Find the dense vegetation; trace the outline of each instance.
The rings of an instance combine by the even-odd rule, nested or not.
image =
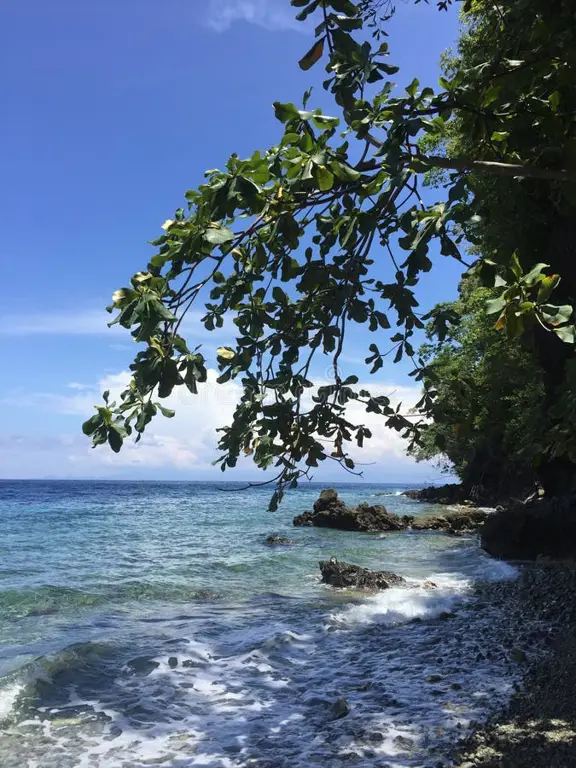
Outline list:
[[[437,459],[442,468],[460,477],[465,496],[492,501],[512,496],[521,496],[534,487],[537,477],[535,463],[541,450],[537,447],[550,424],[544,405],[543,371],[529,349],[494,328],[494,320],[485,312],[486,302],[493,298],[494,290],[478,286],[478,281],[468,278],[462,282],[459,301],[441,306],[442,310],[454,313],[445,337],[441,343],[434,337],[434,328],[430,328],[430,342],[421,348],[420,353],[426,365],[426,384],[437,392],[428,413],[431,422],[421,426],[421,438],[411,451],[419,459]]]
[[[534,323],[529,296],[530,283],[537,280],[537,296],[547,301],[552,289],[561,306],[552,310],[560,319],[571,317],[576,287],[573,268],[576,190],[573,183],[553,184],[535,179],[513,180],[473,173],[468,181],[480,219],[464,221],[464,231],[478,260],[477,273],[489,266],[527,286],[526,294],[505,305],[509,287],[495,298],[465,286],[459,302],[452,308],[465,321],[453,328],[448,345],[425,350],[440,394],[428,412],[435,424],[426,430],[424,442],[415,452],[422,458],[443,451],[466,485],[482,484],[495,491],[520,489],[536,475],[551,493],[568,491],[574,479],[574,374],[572,325],[561,326],[561,333],[551,334],[545,323]],[[509,77],[495,78],[490,99],[499,104],[498,112],[508,111],[506,131],[491,134],[473,112],[461,111],[442,137],[425,137],[423,145],[456,156],[472,152],[480,144],[488,144],[495,159],[505,152],[557,167],[573,166],[576,155],[575,121],[566,110],[576,108],[576,89],[567,87],[567,69],[575,63],[573,28],[562,27],[574,13],[573,3],[532,4],[532,14],[522,15],[522,4],[513,3],[502,26],[496,7],[476,3],[463,17],[464,27],[456,56],[444,59],[445,74],[468,73],[507,57],[515,60],[515,74]],[[495,327],[506,325],[510,342],[490,327],[503,309]]]
[[[359,376],[341,377],[339,364],[350,323],[362,324],[375,334],[365,359],[370,374],[378,371],[386,354],[413,357],[415,378],[429,384],[424,362],[414,358],[413,334],[427,322],[418,311],[417,287],[420,275],[432,268],[436,252],[458,260],[469,242],[478,258],[474,276],[495,291],[490,305],[497,327],[535,351],[542,369],[546,405],[555,403],[554,421],[536,450],[541,478],[552,493],[570,483],[576,458],[572,412],[574,272],[572,268],[576,83],[576,17],[573,3],[566,0],[514,0],[501,6],[482,0],[466,3],[468,31],[438,91],[413,81],[399,94],[390,78],[398,69],[389,62],[385,31],[391,8],[380,0],[291,0],[299,19],[317,18],[316,41],[300,62],[302,70],[326,62],[325,90],[333,97],[335,117],[308,107],[309,91],[301,108],[277,102],[273,108],[284,130],[277,145],[244,160],[232,155],[224,170],[207,171],[205,184],[186,193],[187,209],[178,209],[156,242],[158,252],[128,286],[116,292],[110,309],[142,346],[132,366],[133,380],[118,403],[105,402],[83,426],[95,445],[107,442],[117,452],[128,435],[140,436],[157,412],[172,415],[158,403],[180,385],[195,393],[206,377],[207,362],[201,350],[190,348],[180,332],[183,318],[196,301],[205,306],[203,324],[209,330],[222,326],[225,314],[234,317],[236,344],[217,350],[221,382],[239,378],[244,391],[232,423],[221,432],[219,465],[232,468],[241,454],[252,455],[258,468],[276,467],[279,487],[271,506],[275,506],[284,488],[328,458],[354,470],[346,446],[353,440],[361,446],[371,433],[364,425],[348,421],[345,405],[354,399],[418,443],[421,428],[392,407],[388,399],[357,387]],[[429,169],[444,169],[446,185],[437,204],[424,203],[419,189]],[[314,357],[330,357],[335,375],[332,384],[315,391],[310,372]],[[454,312],[440,307],[430,319],[441,339]],[[423,415],[435,412],[436,389],[426,386],[421,404]],[[429,155],[424,138],[442,148]]]

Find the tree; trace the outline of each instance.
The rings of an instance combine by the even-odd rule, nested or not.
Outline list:
[[[493,299],[495,290],[481,287],[476,279],[466,278],[461,283],[458,301],[440,307],[452,317],[445,339],[438,343],[431,326],[428,343],[421,348],[420,354],[426,365],[425,382],[437,392],[428,415],[430,421],[421,426],[421,440],[411,451],[418,460],[437,458],[443,469],[455,473],[460,477],[465,495],[491,501],[521,494],[535,483],[534,447],[550,427],[550,421],[544,407],[544,373],[534,358],[532,351],[495,329],[493,320],[485,311],[486,302]]]
[[[517,180],[473,172],[468,179],[470,192],[473,196],[479,219],[469,218],[462,224],[465,235],[479,258],[476,271],[491,285],[494,272],[501,289],[487,308],[497,319],[497,327],[506,326],[509,335],[521,341],[534,357],[533,367],[541,371],[545,398],[538,406],[552,418],[545,433],[534,433],[533,450],[541,482],[550,494],[569,491],[575,478],[574,407],[574,342],[573,308],[576,295],[576,281],[571,267],[574,249],[576,191],[573,183],[548,183],[534,177]],[[501,15],[483,3],[474,4],[464,18],[465,24],[456,56],[445,58],[446,76],[469,78],[469,74],[506,60],[513,71],[506,77],[495,76],[487,97],[500,125],[485,121],[472,111],[461,110],[450,123],[443,137],[425,141],[449,156],[470,155],[481,143],[493,157],[522,157],[527,162],[559,168],[573,167],[576,156],[576,136],[573,116],[576,103],[574,88],[565,88],[576,63],[573,48],[575,5],[565,2],[512,4]],[[534,295],[542,308],[534,316]],[[538,422],[533,409],[527,408]]]
[[[431,269],[430,246],[436,241],[443,255],[461,260],[461,248],[476,226],[482,202],[476,178],[504,179],[508,185],[533,184],[553,196],[573,187],[576,173],[559,158],[520,150],[513,140],[536,122],[544,134],[567,135],[572,131],[575,68],[573,11],[569,2],[533,2],[514,0],[505,8],[484,1],[468,3],[468,11],[490,19],[493,45],[482,63],[469,69],[457,62],[450,78],[441,79],[439,93],[414,81],[399,95],[390,79],[398,69],[389,63],[385,26],[391,12],[389,4],[371,0],[292,0],[300,20],[317,16],[316,41],[299,63],[305,71],[325,59],[327,76],[323,86],[333,98],[338,117],[307,108],[311,93],[304,96],[303,108],[277,102],[273,105],[284,132],[278,144],[245,160],[232,155],[224,170],[207,171],[205,184],[186,193],[187,210],[179,208],[155,244],[159,249],[146,268],[115,294],[110,310],[143,346],[132,364],[132,381],[117,404],[106,401],[82,427],[96,445],[107,442],[117,452],[128,434],[138,439],[157,412],[172,416],[158,403],[180,385],[194,393],[206,377],[206,360],[200,349],[190,349],[180,332],[183,318],[197,300],[205,304],[204,326],[209,330],[222,326],[225,314],[234,318],[236,345],[217,350],[220,383],[240,377],[243,393],[231,425],[221,431],[219,465],[232,468],[241,454],[251,454],[258,468],[276,467],[278,487],[271,504],[275,508],[284,488],[329,458],[353,470],[346,446],[354,439],[360,446],[371,434],[365,426],[348,421],[345,403],[354,400],[382,415],[387,425],[418,441],[418,426],[385,398],[357,388],[358,376],[342,379],[338,366],[349,324],[364,324],[377,335],[365,358],[372,374],[380,369],[385,354],[414,357],[413,332],[424,327],[415,292],[421,273]],[[528,255],[520,259],[507,243],[494,259],[482,257],[476,270],[483,280],[502,285],[499,323],[513,335],[539,323],[550,336],[556,334],[571,354],[573,338],[572,307],[555,298],[560,279]],[[476,137],[466,155],[425,155],[419,146],[421,136],[444,136],[456,119],[474,126]],[[431,168],[447,169],[447,189],[435,205],[424,204],[419,193],[422,177]],[[314,389],[309,372],[314,356],[329,355],[334,369],[334,383],[315,392],[309,406],[302,396]],[[522,57],[506,55],[520,31],[525,42]],[[377,278],[373,262],[388,259],[390,279]],[[517,105],[507,97],[508,89],[521,88],[525,96]],[[433,405],[434,391],[425,391],[421,403],[425,411]],[[433,320],[439,330],[447,323],[444,313],[436,312]],[[422,364],[414,359],[414,377],[423,379]]]

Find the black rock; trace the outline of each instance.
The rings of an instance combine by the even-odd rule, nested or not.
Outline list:
[[[492,556],[509,560],[529,560],[549,558],[574,558],[576,554],[576,497],[570,496],[547,499],[537,499],[528,504],[519,504],[498,510],[487,519],[481,531],[481,546]]]
[[[160,666],[159,662],[156,661],[147,657],[138,657],[128,661],[127,666],[132,674],[146,676]]]
[[[419,531],[430,530],[456,534],[474,530],[485,521],[490,513],[474,508],[448,513],[442,516],[399,516],[390,512],[382,505],[361,504],[356,507],[347,507],[338,497],[337,493],[333,488],[321,492],[319,499],[314,504],[313,511],[307,511],[293,519],[294,526],[312,526],[333,528],[350,531],[370,532],[415,530]]]
[[[330,712],[332,720],[340,719],[346,716],[350,713],[351,709],[350,705],[344,697],[340,697],[332,706]]]
[[[348,588],[380,590],[405,583],[405,579],[391,572],[381,571],[374,571],[344,562],[339,561],[334,557],[327,561],[320,561],[319,565],[323,582],[339,588]]]

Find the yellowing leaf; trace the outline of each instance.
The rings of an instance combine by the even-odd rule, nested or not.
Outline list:
[[[299,62],[300,68],[305,71],[311,68],[321,57],[323,53],[325,38],[320,38],[312,47]]]
[[[170,228],[171,225],[175,223],[175,220],[169,219],[167,219],[161,226],[162,229],[166,231]]]
[[[506,317],[504,313],[502,313],[493,327],[497,330],[501,330],[504,326],[506,321]]]
[[[219,347],[217,350],[217,357],[218,357],[224,360],[232,360],[235,356],[235,352],[233,349],[226,347]]]

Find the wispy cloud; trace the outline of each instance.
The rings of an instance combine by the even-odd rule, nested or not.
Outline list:
[[[131,341],[129,331],[117,325],[108,328],[108,324],[114,317],[103,310],[90,309],[82,311],[71,311],[5,315],[0,315],[0,337],[16,337],[48,335],[59,336],[108,335],[112,333],[123,333],[127,342]],[[200,319],[205,314],[200,311],[192,311],[187,313],[181,327],[182,332],[193,340],[198,341],[210,340],[221,342],[223,338],[230,336],[230,322],[221,329],[216,329],[211,332],[206,330]],[[120,349],[129,349],[132,347],[122,345]]]
[[[223,32],[236,22],[241,21],[254,24],[268,30],[273,31],[295,30],[305,32],[305,27],[295,19],[297,10],[289,4],[288,0],[209,0],[204,20],[205,24],[217,32]]]
[[[104,310],[87,310],[75,312],[38,313],[6,315],[0,316],[0,336],[62,335],[89,335],[111,333],[107,325],[111,318]]]

